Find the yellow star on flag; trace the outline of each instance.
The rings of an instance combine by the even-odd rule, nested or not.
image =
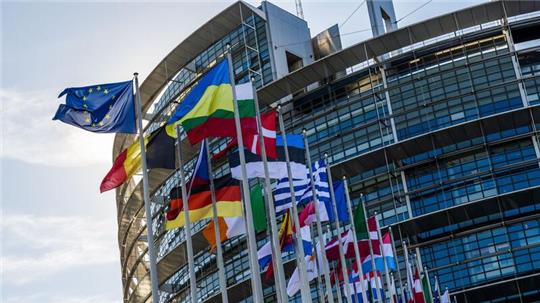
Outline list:
[[[104,89],[104,94],[108,94],[109,90],[108,92],[108,89]]]
[[[91,121],[89,117],[88,116],[85,120],[85,122],[89,123]]]
[[[100,85],[99,87],[98,85],[96,89],[98,90],[96,91],[98,91],[102,90],[101,89]]]
[[[110,115],[108,113],[105,117],[106,119],[110,119]]]
[[[83,96],[83,101],[86,101],[87,100],[87,96]]]
[[[93,88],[89,88],[88,92],[91,93],[93,92]]]
[[[103,126],[104,124],[103,120],[102,122],[101,120],[99,123],[100,126]]]

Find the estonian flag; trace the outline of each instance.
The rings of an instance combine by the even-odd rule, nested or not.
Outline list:
[[[305,155],[305,149],[302,136],[300,135],[287,135],[287,142],[292,175],[293,179],[305,179],[308,171],[307,171]],[[277,158],[274,160],[268,159],[269,178],[278,179],[288,177],[287,166],[283,142],[280,135],[276,139],[276,144]],[[262,160],[260,156],[245,150],[247,174],[248,178],[264,177],[264,168]],[[241,180],[241,169],[239,157],[239,151],[229,154],[229,162],[231,173],[233,178]]]

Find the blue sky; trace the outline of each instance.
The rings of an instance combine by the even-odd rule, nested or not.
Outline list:
[[[1,2],[1,9],[1,139],[1,259],[2,263],[1,302],[59,302],[77,303],[86,302],[122,302],[122,292],[117,238],[116,209],[113,193],[99,194],[99,183],[110,167],[113,135],[92,134],[51,120],[60,100],[56,98],[62,88],[128,80],[134,71],[138,71],[143,79],[168,52],[194,30],[232,2],[226,1],[123,2]],[[346,1],[303,1],[304,14],[313,35],[336,23],[342,24],[362,0]],[[463,8],[483,1],[435,1],[401,21],[401,26],[449,11]],[[341,29],[341,33],[350,33],[369,28],[365,3]],[[394,1],[398,20],[427,1]],[[344,46],[371,37],[369,31],[343,35]],[[294,0],[273,2],[294,13]],[[247,1],[255,5],[259,2]]]

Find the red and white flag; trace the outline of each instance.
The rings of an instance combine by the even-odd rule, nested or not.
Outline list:
[[[261,120],[262,132],[264,140],[266,152],[267,157],[271,159],[277,158],[276,143],[276,113],[274,110],[261,114]],[[246,149],[255,154],[261,155],[260,140],[260,134],[248,134],[243,136],[243,142]],[[232,139],[223,150],[213,156],[213,159],[218,159],[224,156],[227,152],[238,144],[236,136],[232,138]]]
[[[414,275],[414,283],[412,288],[413,290],[413,294],[415,303],[425,303],[422,285],[421,279],[419,274],[418,269],[416,269]]]

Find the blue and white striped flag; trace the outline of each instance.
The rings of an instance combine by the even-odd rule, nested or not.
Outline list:
[[[321,221],[333,220],[333,216],[327,172],[324,160],[319,160],[312,164],[315,183],[315,189],[319,203],[319,208]],[[275,188],[274,194],[276,209],[276,213],[292,207],[291,199],[291,195],[288,178],[284,178],[279,180]],[[293,180],[294,190],[294,195],[297,205],[305,205],[313,200],[313,196],[311,186],[311,179],[308,173],[304,179]]]

